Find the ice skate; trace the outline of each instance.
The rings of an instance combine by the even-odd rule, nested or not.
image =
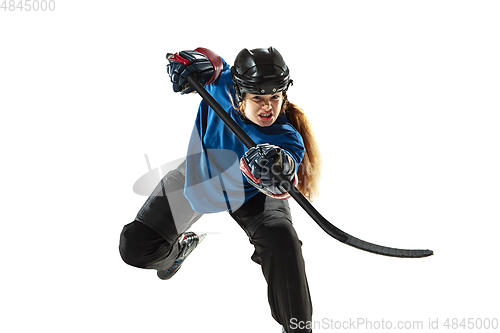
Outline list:
[[[188,232],[181,235],[179,241],[182,247],[182,250],[178,257],[170,268],[165,270],[158,270],[157,275],[160,279],[164,280],[168,280],[178,272],[182,264],[188,256],[206,236],[206,234],[200,234],[199,236],[193,232]]]

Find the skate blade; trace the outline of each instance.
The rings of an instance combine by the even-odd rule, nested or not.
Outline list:
[[[199,240],[198,243],[198,244],[202,242],[204,238],[208,235],[206,233],[198,235]]]

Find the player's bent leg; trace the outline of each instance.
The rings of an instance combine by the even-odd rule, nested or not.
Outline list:
[[[261,265],[263,273],[268,283],[268,298],[273,317],[285,328],[287,333],[309,333],[310,329],[292,323],[297,322],[312,322],[312,306],[301,248],[301,243],[290,221],[286,219],[275,219],[265,223],[256,231],[251,240],[255,247],[255,251],[252,257],[253,260]]]
[[[142,223],[137,221],[134,221],[124,226],[120,236],[119,252],[124,262],[132,266],[140,268],[155,268],[160,263],[166,259],[172,251],[172,245],[155,231]]]

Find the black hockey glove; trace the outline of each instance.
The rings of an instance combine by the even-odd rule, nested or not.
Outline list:
[[[170,77],[173,87],[174,92],[181,92],[181,94],[186,94],[194,91],[194,89],[190,87],[186,80],[189,75],[194,74],[202,85],[206,85],[215,81],[220,75],[222,71],[223,65],[221,58],[213,52],[204,48],[198,48],[193,51],[191,50],[183,51],[173,54],[167,54],[167,58],[169,62],[167,66],[167,71]]]
[[[271,197],[284,200],[290,198],[290,195],[285,187],[276,179],[275,174],[279,173],[283,170],[283,175],[286,177],[295,185],[297,184],[297,178],[295,172],[295,163],[293,159],[283,151],[280,147],[268,144],[260,144],[249,149],[240,160],[240,168],[250,184],[251,184],[262,192]]]

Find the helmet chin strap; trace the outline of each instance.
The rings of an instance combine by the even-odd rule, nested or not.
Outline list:
[[[235,83],[233,83],[233,89],[234,89],[237,101],[237,103],[241,103],[243,100],[243,94],[245,93],[242,93],[239,86]]]

